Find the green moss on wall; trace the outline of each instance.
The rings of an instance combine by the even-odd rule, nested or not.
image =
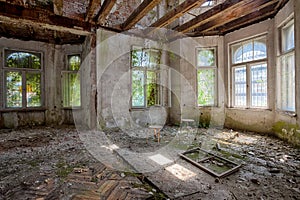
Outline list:
[[[272,129],[274,133],[277,137],[290,143],[295,146],[300,148],[300,129],[299,125],[295,124],[288,123],[283,121],[278,121],[273,125]]]

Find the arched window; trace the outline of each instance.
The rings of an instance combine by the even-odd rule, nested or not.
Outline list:
[[[249,41],[246,43],[241,43],[233,46],[233,62],[234,64],[239,63],[248,62],[250,61],[263,59],[267,57],[266,45],[265,42],[252,40],[253,41]]]
[[[266,37],[260,37],[231,45],[232,59],[232,82],[233,80],[232,88],[233,100],[232,104],[236,107],[244,107],[267,108],[267,59],[266,61],[267,56]]]

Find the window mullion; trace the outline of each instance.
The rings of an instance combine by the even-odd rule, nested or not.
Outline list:
[[[143,83],[144,91],[144,107],[147,107],[147,102],[148,104],[147,99],[147,70],[145,69],[143,69],[144,75],[144,85]]]
[[[247,83],[246,88],[246,107],[249,108],[251,107],[251,70],[250,70],[251,68],[249,64],[246,64],[246,85]]]
[[[26,71],[22,71],[22,107],[25,108],[27,107],[27,103],[26,92]]]

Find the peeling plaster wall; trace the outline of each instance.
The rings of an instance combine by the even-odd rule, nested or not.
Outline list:
[[[276,68],[274,46],[274,20],[270,19],[257,24],[252,25],[243,29],[230,33],[225,36],[225,45],[224,47],[228,50],[225,53],[226,66],[225,69],[225,85],[227,93],[228,98],[227,99],[225,112],[226,112],[225,126],[231,128],[261,132],[271,132],[274,118],[274,112],[275,86],[274,88],[275,82]],[[267,40],[268,70],[268,103],[269,109],[257,109],[253,108],[245,109],[233,108],[231,100],[232,82],[230,74],[230,59],[229,54],[230,48],[230,44],[236,42],[252,38],[259,35],[266,35]]]
[[[223,79],[223,73],[224,69],[223,58],[224,53],[223,50],[223,37],[217,37],[190,38],[182,39],[173,43],[170,45],[173,52],[178,55],[170,59],[170,67],[175,70],[172,75],[172,90],[173,94],[171,99],[172,103],[170,114],[171,123],[180,124],[182,118],[195,119],[195,125],[197,125],[204,120],[210,119],[209,125],[214,126],[223,126],[224,122],[224,95],[225,95]],[[217,106],[213,107],[199,107],[197,104],[197,79],[196,56],[196,49],[199,47],[215,47],[217,51],[217,66],[218,80],[217,78],[218,95]]]
[[[123,34],[118,34],[99,29],[97,33],[97,88],[98,100],[97,117],[99,128],[115,128],[113,127],[127,128],[139,126],[145,126],[150,123],[149,112],[149,108],[143,109],[132,109],[130,100],[131,96],[131,82],[130,59],[132,46],[136,46],[156,48],[159,46],[155,42]],[[168,71],[162,65],[162,71],[160,79],[163,81],[168,80],[164,71]],[[163,105],[167,105],[167,98],[162,98]],[[164,109],[164,107],[158,107]]]
[[[279,28],[282,24],[284,22],[290,18],[295,8],[294,7],[294,0],[290,0],[284,7],[275,17],[274,19],[267,20],[257,24],[252,25],[237,31],[230,33],[225,36],[225,57],[226,61],[225,72],[225,85],[227,93],[226,112],[226,116],[225,125],[226,127],[259,132],[273,132],[273,127],[277,122],[282,121],[291,124],[296,124],[296,117],[292,115],[279,111],[276,100],[278,89],[277,91],[279,80],[276,80],[279,76],[276,71],[280,64],[278,58],[280,49],[279,48]],[[230,43],[231,43],[253,37],[262,34],[266,34],[267,38],[268,70],[268,101],[269,109],[240,109],[231,107],[231,82],[229,74],[230,73],[229,58],[228,52]],[[295,22],[296,30],[300,27]],[[299,85],[298,81],[296,78],[296,85]],[[296,43],[296,47],[300,48]]]
[[[280,27],[281,27],[286,23],[293,19],[294,15],[294,4],[295,4],[294,0],[291,0],[285,5],[283,9],[281,9],[275,17],[274,26],[274,31],[275,31],[274,35],[275,37],[274,44],[276,56],[277,67],[277,71],[280,66],[280,62],[279,58],[280,54],[280,42],[279,38],[281,37],[280,34]],[[275,101],[275,123],[281,121],[283,121],[292,124],[296,124],[296,116],[290,113],[281,111],[277,108],[281,107],[279,105],[280,102]],[[276,80],[276,87],[280,87],[279,83],[281,79],[277,79],[279,80]],[[296,81],[296,85],[299,85],[299,79],[296,78],[295,81]],[[297,23],[295,22],[295,27],[300,27],[298,22],[298,26],[296,26]],[[300,93],[296,92],[296,97],[300,95],[298,95]],[[296,44],[296,48],[300,46]],[[278,72],[277,76],[279,77],[280,75]],[[296,113],[299,113],[299,110],[297,110]],[[295,39],[296,43],[297,39]],[[298,90],[296,89],[296,91],[300,91]],[[299,1],[295,1],[298,2],[299,4]]]
[[[66,55],[73,53],[81,53],[82,49],[81,45],[56,45],[32,41],[24,41],[13,39],[0,38],[1,59],[0,70],[1,89],[0,94],[0,127],[14,128],[22,126],[33,125],[54,125],[68,123],[73,123],[72,114],[70,110],[64,109],[62,108],[61,72],[64,68],[66,63]],[[43,71],[44,75],[42,81],[42,91],[43,105],[40,109],[12,110],[8,110],[4,108],[4,96],[3,92],[4,74],[2,69],[3,61],[3,52],[4,48],[8,48],[17,50],[42,52]]]

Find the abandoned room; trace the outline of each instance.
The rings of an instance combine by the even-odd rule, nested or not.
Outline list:
[[[107,199],[178,199],[237,200],[300,199],[300,69],[300,0],[69,0],[0,0],[0,199],[33,199],[37,200],[64,199],[82,200]]]

